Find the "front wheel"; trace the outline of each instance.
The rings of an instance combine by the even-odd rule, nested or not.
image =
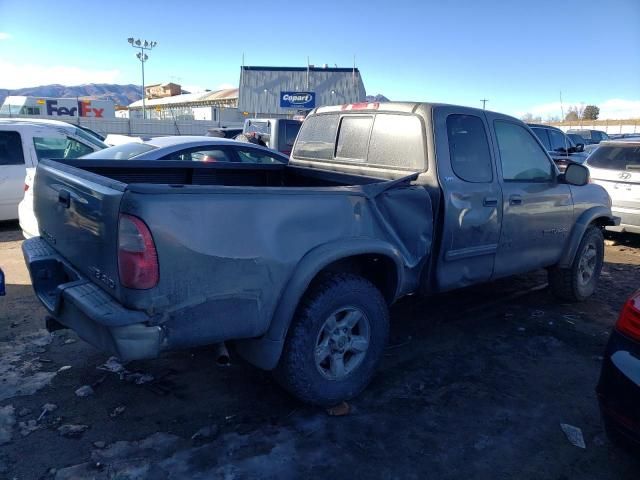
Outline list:
[[[604,252],[604,241],[601,229],[595,226],[591,226],[586,231],[581,241],[572,264],[568,267],[563,268],[555,266],[549,269],[549,283],[553,294],[564,300],[571,301],[583,301],[594,293],[603,264]]]
[[[389,333],[389,317],[387,305],[380,291],[369,281],[359,276],[345,273],[329,275],[323,278],[305,295],[291,324],[280,361],[274,372],[276,380],[287,390],[305,403],[326,407],[332,406],[356,396],[368,385],[382,357]]]

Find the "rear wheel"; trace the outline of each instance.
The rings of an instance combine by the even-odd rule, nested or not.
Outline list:
[[[373,376],[381,358],[388,339],[389,323],[387,305],[380,291],[368,280],[352,274],[333,274],[323,278],[305,296],[290,327],[282,355],[274,373],[277,380],[284,388],[304,402],[315,405],[327,407],[356,396],[367,386]]]
[[[601,229],[596,226],[590,226],[584,234],[571,265],[563,268],[555,266],[549,270],[549,281],[552,292],[561,299],[571,301],[583,301],[594,293],[603,264],[604,250],[604,241]]]

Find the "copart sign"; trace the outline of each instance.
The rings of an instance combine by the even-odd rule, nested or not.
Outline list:
[[[311,109],[315,108],[315,92],[281,92],[280,99],[280,108],[286,108]]]

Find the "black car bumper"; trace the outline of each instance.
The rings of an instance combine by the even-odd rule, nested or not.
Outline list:
[[[30,273],[32,284],[37,296],[52,317],[64,326],[73,330],[84,340],[102,350],[117,356],[123,360],[130,360],[157,357],[160,351],[164,333],[159,326],[150,325],[148,315],[144,312],[125,308],[99,287],[84,277],[63,259],[50,245],[38,236],[24,241],[22,247],[25,260]]]
[[[612,333],[607,347],[597,390],[601,411],[606,427],[610,432],[627,440],[640,449],[640,342],[632,340],[614,329]]]

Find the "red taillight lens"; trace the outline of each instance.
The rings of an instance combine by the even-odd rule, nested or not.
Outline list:
[[[28,191],[29,187],[29,185],[25,183],[24,186],[24,190],[25,192]]]
[[[120,281],[124,287],[135,289],[147,289],[155,287],[159,280],[159,269],[156,248],[150,232],[145,223],[137,217],[121,213],[119,221],[118,238],[118,262]]]
[[[627,301],[624,306],[616,325],[616,329],[622,333],[634,339],[640,340],[640,292],[638,292]]]

